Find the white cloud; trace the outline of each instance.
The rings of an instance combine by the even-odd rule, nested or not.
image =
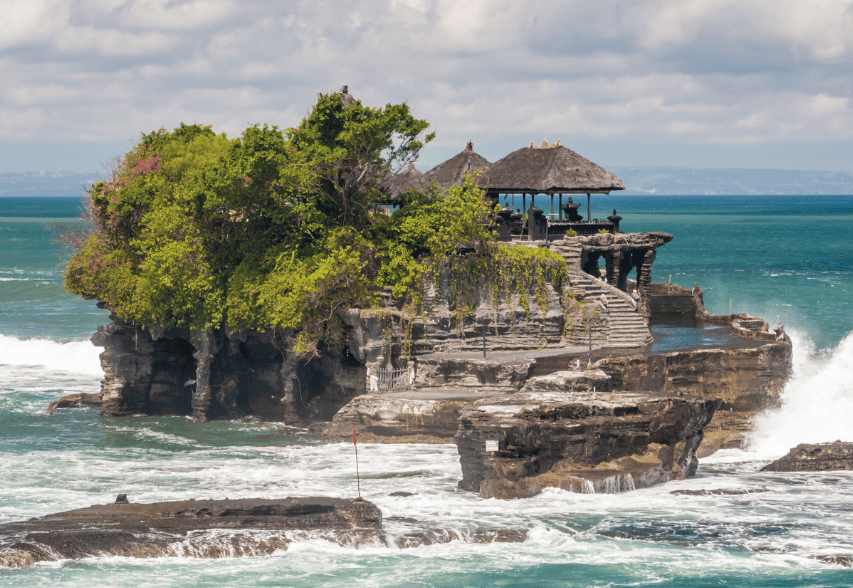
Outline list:
[[[0,140],[49,142],[56,136],[115,141],[160,127],[199,120],[235,135],[253,121],[292,126],[307,113],[318,91],[332,91],[347,82],[355,95],[371,105],[407,100],[415,114],[450,136],[505,136],[521,143],[548,138],[592,137],[619,143],[642,140],[707,145],[853,139],[849,102],[853,61],[853,0],[602,0],[598,2],[539,0],[521,3],[504,0],[376,0],[353,3],[203,0],[8,0],[0,42],[0,109],[7,118],[0,126]]]

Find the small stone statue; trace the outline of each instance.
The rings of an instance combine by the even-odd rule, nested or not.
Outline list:
[[[355,103],[354,97],[348,93],[348,85],[343,85],[339,92],[339,96],[342,104],[345,108]]]
[[[783,341],[787,338],[784,330],[784,326],[779,321],[773,330],[776,336],[776,341]]]

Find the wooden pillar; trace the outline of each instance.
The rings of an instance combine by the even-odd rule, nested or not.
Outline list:
[[[558,214],[559,220],[564,220],[564,213],[562,208],[563,200],[562,202],[563,197],[563,193],[559,194],[559,209]]]
[[[525,221],[527,220],[527,212],[526,197],[526,193],[523,193],[522,214],[522,220]]]
[[[549,220],[553,220],[554,210],[554,196],[552,193],[550,196],[551,201],[550,214]]]
[[[587,218],[588,222],[592,222],[591,207],[591,194],[587,194],[588,200],[588,216]]]

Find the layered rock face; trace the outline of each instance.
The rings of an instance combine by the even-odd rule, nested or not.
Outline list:
[[[575,492],[617,492],[694,475],[698,463],[695,453],[703,437],[703,432],[721,403],[718,399],[703,397],[649,397],[644,395],[583,391],[542,392],[535,379],[520,393],[480,400],[462,411],[455,441],[459,451],[463,477],[459,488],[477,492],[483,497],[516,498],[535,495],[545,487],[556,487]],[[592,373],[585,385],[607,377],[602,373]],[[547,389],[555,385],[553,381],[541,384]],[[553,377],[573,379],[570,374]]]
[[[345,544],[357,544],[376,540],[381,534],[382,513],[376,506],[367,501],[330,498],[288,498],[275,500],[253,499],[227,500],[193,500],[147,504],[133,504],[126,501],[55,514],[27,521],[0,525],[0,565],[7,567],[25,567],[38,562],[109,555],[145,558],[170,556],[223,557],[270,554],[277,550],[286,549],[293,537],[287,533],[296,531],[311,532],[320,538]]]
[[[100,362],[105,372],[101,394],[101,414],[105,416],[126,416],[134,414],[161,414],[190,415],[199,420],[253,416],[280,421],[327,420],[353,397],[364,392],[364,367],[357,362],[339,357],[325,355],[301,365],[295,365],[288,353],[284,342],[267,333],[228,333],[212,330],[192,336],[184,330],[164,331],[153,334],[126,324],[113,317],[113,322],[99,328],[92,340],[95,345],[104,347]]]
[[[525,529],[483,528],[469,531],[429,527],[409,517],[390,517],[383,521],[382,512],[368,501],[319,497],[277,499],[193,500],[147,504],[129,503],[123,494],[116,503],[91,507],[0,526],[0,568],[23,568],[40,562],[108,556],[145,558],[168,557],[188,557],[207,558],[263,556],[288,549],[295,542],[305,540],[323,540],[352,548],[363,546],[409,548],[458,541],[470,543],[521,542],[528,537]]]
[[[519,292],[500,290],[494,297],[489,280],[483,276],[451,276],[451,271],[444,266],[437,283],[428,287],[423,299],[423,313],[410,314],[386,292],[381,309],[350,309],[342,316],[350,329],[349,351],[360,362],[371,363],[381,356],[386,360],[409,355],[482,351],[484,344],[487,352],[556,348],[587,344],[591,327],[594,346],[606,345],[611,328],[606,311],[590,324],[587,316],[597,308],[602,292],[597,289],[591,291],[579,286],[579,282],[593,282],[590,277],[577,272],[569,275],[569,282],[558,286],[544,279],[545,311],[537,301],[537,293],[532,289],[526,292],[527,307],[520,301]],[[465,305],[466,311],[461,320],[456,311],[457,305]],[[469,281],[468,285],[460,287],[458,281]],[[463,289],[469,293],[464,296],[457,293]]]
[[[367,442],[451,443],[456,433],[462,409],[481,397],[517,392],[528,380],[535,364],[534,360],[519,360],[506,362],[441,358],[413,361],[413,389],[395,393],[368,393],[355,398],[334,415],[332,422],[321,430],[323,437],[340,440],[349,439],[353,428],[357,429],[360,437]]]
[[[700,395],[718,397],[722,403],[713,423],[706,432],[706,440],[699,455],[708,455],[721,448],[741,448],[743,436],[750,428],[749,420],[761,411],[778,405],[781,393],[792,372],[792,348],[789,342],[776,342],[749,349],[720,349],[684,351],[661,354],[603,358],[597,364],[612,380],[614,390],[630,393],[642,393],[648,395]]]
[[[812,444],[800,444],[795,447],[786,455],[762,468],[761,471],[789,472],[805,472],[853,470],[853,443],[837,441],[832,443]]]

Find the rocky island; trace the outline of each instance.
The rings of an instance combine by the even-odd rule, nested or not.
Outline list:
[[[254,127],[233,141],[197,125],[149,134],[123,159],[112,180],[91,187],[93,231],[79,237],[78,250],[66,269],[67,288],[112,310],[111,321],[95,334],[105,375],[99,401],[104,417],[150,414],[185,415],[198,421],[253,417],[306,425],[330,439],[348,439],[354,426],[367,441],[457,443],[462,467],[461,488],[500,498],[530,496],[551,485],[577,492],[617,492],[693,475],[701,452],[739,445],[752,415],[776,403],[791,370],[791,344],[780,324],[772,332],[762,319],[745,315],[710,316],[703,306],[702,290],[651,282],[656,252],[674,238],[665,232],[624,233],[615,210],[606,220],[592,219],[591,195],[625,188],[620,179],[558,143],[522,148],[491,165],[469,146],[425,175],[408,166],[422,145],[427,124],[410,116],[407,105],[367,108],[344,90],[320,97],[311,114],[294,130]],[[652,326],[663,317],[698,329],[715,324],[725,332],[720,344],[658,351]],[[532,205],[535,194],[551,198],[550,214]],[[587,195],[587,221],[571,196]],[[522,196],[523,209],[506,207],[507,195]]]

